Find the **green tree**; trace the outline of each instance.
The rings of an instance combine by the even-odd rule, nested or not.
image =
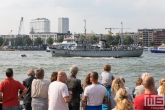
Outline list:
[[[29,36],[25,38],[24,37],[23,44],[25,45],[28,44],[26,45],[31,45],[32,43],[32,41],[30,37]]]
[[[120,37],[121,36],[117,35],[115,37],[114,35],[114,40],[113,44],[116,45],[118,45],[120,41]]]
[[[62,37],[64,36],[59,36],[56,41],[57,42],[62,42],[64,38]]]
[[[4,40],[1,36],[0,39],[0,46],[3,44]]]
[[[37,37],[34,41],[34,45],[38,46],[39,44],[40,46],[43,42],[40,37]]]
[[[53,44],[53,40],[50,36],[49,38],[47,38],[46,42],[48,43],[46,44],[50,44],[48,45]]]
[[[94,36],[91,36],[89,40],[91,44],[93,44],[97,42],[97,37],[93,35]]]
[[[134,43],[134,40],[131,38],[133,37],[127,36],[124,38],[124,42],[122,42],[126,45],[129,45]]]
[[[85,36],[81,35],[79,39],[79,41],[85,41]]]
[[[138,45],[139,43],[142,47],[142,40],[138,40]]]
[[[16,37],[15,39],[15,43],[16,47],[19,46],[23,46],[23,38],[21,37]]]
[[[114,39],[111,35],[106,35],[105,38],[107,46],[108,45],[113,45]]]
[[[165,40],[163,40],[162,39],[161,44],[165,44]]]
[[[149,44],[150,46],[154,46],[154,42],[152,41],[150,41]]]

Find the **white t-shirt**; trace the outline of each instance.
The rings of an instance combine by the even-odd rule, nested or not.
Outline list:
[[[112,80],[113,76],[112,73],[104,71],[104,72],[101,73],[102,83],[102,84],[111,85],[112,84]]]
[[[88,97],[87,98],[87,105],[94,106],[98,106],[102,104],[103,100],[103,99],[106,95],[106,88],[103,86],[99,84],[93,84],[91,85],[86,87],[84,91],[84,96]]]
[[[67,84],[65,84],[61,82],[56,81],[52,82],[49,86],[48,94],[49,100],[49,109],[47,110],[69,110],[68,107],[68,103],[65,103],[63,98],[70,95],[68,93],[68,89],[66,85]]]

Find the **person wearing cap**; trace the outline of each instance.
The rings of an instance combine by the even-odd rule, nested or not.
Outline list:
[[[29,77],[24,80],[23,81],[23,85],[28,89],[27,93],[23,96],[23,103],[25,107],[25,110],[32,110],[31,103],[32,100],[31,95],[31,87],[33,79],[37,79],[35,77],[35,71],[33,69],[29,69],[27,73],[28,76]]]

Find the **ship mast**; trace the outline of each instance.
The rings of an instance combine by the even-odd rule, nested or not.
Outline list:
[[[121,45],[123,45],[123,22],[121,22],[121,36],[120,41],[121,39]]]
[[[85,39],[86,37],[86,18],[84,21],[85,25],[84,24],[84,29]]]

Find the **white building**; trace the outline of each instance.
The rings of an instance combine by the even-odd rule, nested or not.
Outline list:
[[[122,34],[120,33],[116,33],[116,35],[119,35],[121,39],[122,43],[123,42],[125,37],[129,36],[134,40],[134,44],[138,44],[139,38],[139,34],[134,32],[127,32],[123,33]]]
[[[36,18],[38,19],[31,20],[30,25],[30,31],[31,31],[33,27],[33,31],[36,32],[50,32],[50,20],[49,20],[45,18]]]
[[[58,32],[61,33],[68,33],[69,29],[69,18],[58,18]]]
[[[31,31],[29,37],[30,35],[30,37],[32,40],[33,41],[37,38],[41,38],[41,39],[43,42],[43,44],[47,44],[46,41],[50,36],[53,40],[54,41],[56,41],[59,36],[63,36],[63,38],[66,38],[71,36],[73,34],[69,33],[64,33],[50,32],[41,32],[35,33]]]

